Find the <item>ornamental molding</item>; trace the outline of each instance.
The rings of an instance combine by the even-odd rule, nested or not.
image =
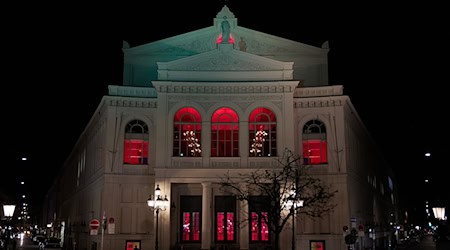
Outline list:
[[[175,44],[166,44],[162,45],[156,50],[152,53],[159,54],[182,55],[189,54],[191,55],[197,53],[201,53],[209,51],[215,49],[216,43],[216,37],[209,33],[199,37],[194,40],[188,41],[186,44],[185,40]]]
[[[243,69],[248,70],[261,71],[265,71],[273,70],[273,67],[260,63],[249,61],[244,61],[240,58],[235,57],[235,56],[223,53],[221,53],[213,56],[202,61],[182,65],[175,67],[170,70],[189,71],[242,71]]]
[[[226,95],[221,95],[219,100],[223,100],[226,102],[233,101],[237,102],[260,101],[267,101],[282,100],[284,96],[280,95],[274,95],[254,96]],[[203,96],[199,97],[198,95],[191,95],[193,96],[187,95],[172,95],[168,96],[169,101],[173,101],[180,102],[190,100],[197,100],[201,99],[203,101],[198,103],[212,102],[217,103],[218,103],[218,97],[216,96]]]
[[[345,102],[345,100],[339,99],[331,99],[327,98],[326,100],[322,99],[318,99],[310,100],[312,99],[302,100],[296,100],[294,103],[294,107],[297,108],[309,108],[326,107],[330,107],[343,106]]]
[[[296,89],[295,88],[294,97],[313,97],[334,96],[339,96],[343,95],[343,86],[341,85],[334,85],[336,86],[331,86],[311,87],[300,87]]]
[[[221,84],[217,86],[194,86],[190,85],[182,86],[178,85],[176,86],[170,85],[154,84],[157,92],[166,93],[184,93],[207,94],[226,94],[237,93],[235,94],[250,93],[252,94],[257,93],[287,93],[291,92],[295,90],[295,86],[292,84],[281,85],[273,86],[275,85],[267,86],[249,86],[225,85]],[[210,83],[213,84],[218,84],[216,83]]]
[[[108,88],[108,94],[111,96],[116,96],[137,97],[156,97],[156,92],[154,88],[148,87],[125,86],[123,86],[109,85]]]
[[[119,107],[123,107],[142,108],[157,108],[157,102],[154,100],[144,100],[146,99],[139,100],[127,98],[111,98],[105,102],[110,106]]]

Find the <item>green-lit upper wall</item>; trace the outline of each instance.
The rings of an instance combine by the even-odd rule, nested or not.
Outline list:
[[[238,26],[237,19],[225,5],[222,10],[217,14],[212,26],[190,32],[165,39],[130,48],[125,42],[124,45],[124,74],[123,85],[128,86],[152,86],[151,81],[158,80],[157,62],[167,62],[199,54],[217,49],[217,41],[221,34],[221,28],[220,24],[225,15],[231,26],[231,35],[234,39],[234,49],[243,51],[239,44],[242,38],[246,45],[245,52],[283,62],[293,62],[293,80],[303,80],[304,86],[321,86],[328,85],[328,63],[327,54],[330,49],[316,47]]]

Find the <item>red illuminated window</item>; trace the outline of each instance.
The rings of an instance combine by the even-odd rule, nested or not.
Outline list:
[[[327,144],[326,131],[325,127],[323,123],[317,120],[311,120],[304,125],[303,130],[303,139],[302,143],[303,151],[302,150],[303,156],[304,164],[322,164],[327,163]]]
[[[173,143],[173,156],[196,157],[201,157],[201,117],[198,111],[191,107],[184,107],[177,111],[174,118]]]
[[[310,240],[310,250],[325,250],[325,241],[323,240]]]
[[[200,242],[201,238],[201,196],[180,196],[181,212],[181,223],[180,233],[182,242]]]
[[[235,242],[235,219],[236,201],[235,197],[231,196],[215,196],[215,205],[216,221],[215,225],[216,229],[216,241],[222,243],[231,242]]]
[[[133,120],[126,125],[125,137],[124,142],[124,164],[148,164],[148,129],[147,125],[143,122],[139,120]]]
[[[249,156],[253,157],[262,156],[268,157],[277,155],[276,140],[276,118],[274,113],[270,109],[264,108],[257,108],[253,110],[249,117]]]
[[[182,241],[200,241],[200,213],[198,212],[183,212],[182,215],[183,215],[182,234]]]
[[[217,212],[216,215],[217,220],[216,225],[216,232],[217,236],[216,237],[217,241],[234,241],[235,230],[234,232],[235,226],[234,213],[232,212]]]
[[[249,198],[250,220],[250,238],[251,242],[265,242],[269,243],[270,241],[269,219],[267,209],[268,205],[269,207],[270,202],[267,197],[259,196],[254,196]]]
[[[239,131],[238,116],[235,111],[229,108],[220,108],[215,111],[212,117],[211,136],[211,157],[239,157]]]
[[[262,212],[258,213],[256,212],[252,212],[251,215],[251,240],[254,241],[269,241],[269,229],[267,223],[268,219],[267,212]]]

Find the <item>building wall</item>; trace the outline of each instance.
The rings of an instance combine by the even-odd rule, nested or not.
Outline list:
[[[57,204],[57,223],[63,221],[67,224],[66,244],[75,242],[80,247],[90,247],[94,244],[101,245],[101,235],[89,236],[89,221],[93,218],[101,219],[104,211],[108,218],[114,218],[114,234],[107,233],[103,239],[105,249],[122,249],[126,239],[140,240],[142,248],[151,247],[155,238],[155,217],[148,207],[146,201],[157,183],[169,198],[173,207],[161,213],[159,218],[160,244],[161,249],[167,249],[177,244],[177,229],[180,225],[178,205],[180,195],[204,195],[206,185],[210,185],[210,200],[206,201],[211,204],[214,196],[222,194],[218,187],[219,177],[228,172],[235,174],[254,171],[258,167],[270,168],[276,166],[273,158],[262,158],[248,157],[248,114],[256,107],[263,106],[272,109],[277,114],[278,151],[280,155],[283,148],[293,148],[300,155],[302,151],[301,142],[303,124],[312,119],[317,119],[325,123],[328,143],[328,164],[314,166],[310,173],[321,178],[338,190],[335,199],[337,206],[331,214],[314,221],[299,215],[296,220],[297,226],[296,234],[298,248],[308,248],[310,240],[325,240],[327,249],[346,249],[342,234],[342,226],[377,225],[387,223],[390,218],[385,214],[393,209],[386,183],[387,177],[386,167],[367,131],[355,112],[347,96],[295,96],[291,94],[258,94],[251,96],[241,94],[227,95],[224,102],[215,96],[196,93],[158,93],[158,98],[105,97],[99,106],[98,110],[77,143],[55,183],[59,187],[51,190],[61,190]],[[210,128],[209,118],[215,109],[224,106],[232,107],[240,116],[240,157],[226,158],[208,158],[208,144]],[[201,113],[203,120],[202,139],[203,157],[172,157],[172,140],[173,116],[178,109],[185,106],[193,106]],[[123,138],[126,124],[133,119],[144,120],[149,127],[149,163],[145,165],[123,165]],[[244,249],[249,246],[245,226],[238,235],[237,245]],[[282,248],[290,247],[290,234],[288,225],[282,237]],[[210,223],[206,231],[213,232],[212,223]],[[380,232],[377,237],[382,238],[384,233]],[[214,245],[212,237],[209,242]]]

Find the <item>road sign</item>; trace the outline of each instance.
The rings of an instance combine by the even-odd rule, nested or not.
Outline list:
[[[98,230],[98,229],[100,225],[100,224],[99,220],[95,219],[93,219],[91,220],[89,225],[91,230]]]

